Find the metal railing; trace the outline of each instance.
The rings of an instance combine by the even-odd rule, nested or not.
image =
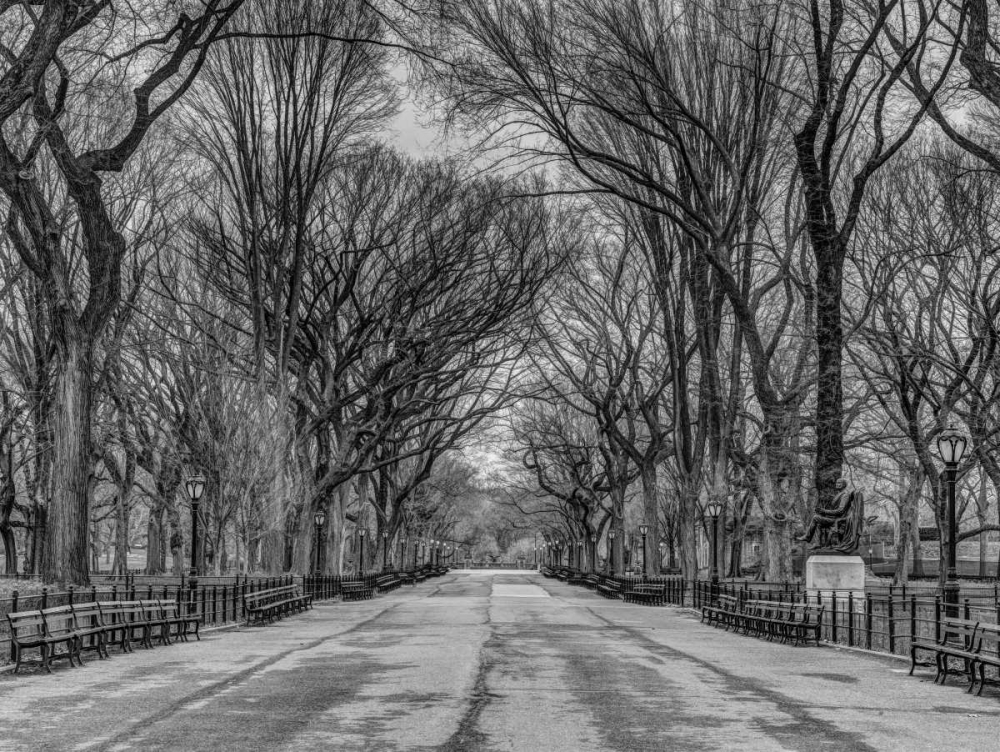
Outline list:
[[[942,619],[947,616],[947,606],[936,588],[925,586],[875,586],[858,595],[852,591],[832,591],[810,594],[800,582],[768,583],[753,581],[687,581],[676,575],[646,576],[610,576],[605,574],[581,572],[570,568],[545,567],[551,577],[563,572],[567,581],[596,587],[600,584],[614,582],[625,588],[638,582],[661,583],[665,585],[664,603],[699,609],[716,601],[720,595],[735,597],[738,601],[764,600],[786,603],[809,603],[823,606],[820,639],[830,643],[899,655],[908,655],[913,637],[940,638]],[[1000,624],[1000,585],[994,583],[989,586],[964,582],[959,607],[962,618]]]
[[[810,594],[801,587],[756,587],[751,583],[741,583],[696,581],[694,585],[690,605],[699,608],[712,602],[720,595],[727,595],[742,600],[767,600],[782,603],[808,603],[823,606],[820,639],[830,643],[897,655],[908,655],[913,637],[936,639],[940,637],[942,619],[947,616],[947,607],[941,594],[930,588],[878,587],[867,589],[861,596],[853,591],[827,591]],[[973,586],[963,588],[958,605],[962,618],[1000,624],[1000,600],[995,589]]]

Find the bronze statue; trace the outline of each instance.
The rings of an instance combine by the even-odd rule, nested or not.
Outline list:
[[[857,549],[864,524],[864,499],[861,491],[848,490],[846,481],[839,478],[836,484],[837,492],[830,504],[826,505],[818,503],[807,531],[797,540],[813,542],[814,538],[819,537],[813,544],[812,551],[817,553],[825,551],[843,553],[851,553]]]

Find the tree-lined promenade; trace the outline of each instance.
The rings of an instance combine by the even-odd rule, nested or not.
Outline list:
[[[864,494],[869,538],[892,547],[896,584],[938,543],[977,542],[980,575],[999,560],[998,351],[996,121],[1000,72],[991,55],[1000,23],[986,0],[788,3],[717,0],[657,4],[632,0],[426,0],[291,0],[0,2],[0,531],[6,572],[38,576],[43,584],[87,586],[92,573],[330,575],[414,568],[428,561],[558,558],[582,570],[743,574],[746,566],[772,583],[794,580],[799,538],[815,509],[834,509],[843,484]],[[434,156],[403,155],[388,139],[404,100],[426,104],[426,119],[453,136]],[[950,426],[968,440],[954,477],[942,478],[937,445]]]
[[[706,627],[690,611],[623,604],[534,574],[495,572],[455,573],[374,600],[352,603],[316,602],[312,610],[265,627],[203,632],[201,641],[119,655],[75,669],[60,667],[58,677],[39,674],[0,679],[0,732],[9,750],[114,749],[229,750],[302,748],[488,750],[492,749],[613,750],[677,749],[816,750],[988,750],[994,742],[998,713],[996,696],[969,697],[959,685],[937,687],[926,671],[907,677],[905,663],[823,647],[792,647]]]

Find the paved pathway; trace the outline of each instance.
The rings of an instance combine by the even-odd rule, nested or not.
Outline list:
[[[933,686],[928,675],[907,677],[905,663],[829,648],[791,648],[702,626],[691,613],[678,609],[632,606],[532,574],[478,573],[454,573],[362,603],[320,603],[311,611],[270,626],[210,633],[199,643],[161,647],[69,669],[62,661],[54,674],[0,675],[0,750],[585,750],[907,750],[994,750],[1000,730],[1000,692],[988,689],[983,698],[969,697],[959,686]]]

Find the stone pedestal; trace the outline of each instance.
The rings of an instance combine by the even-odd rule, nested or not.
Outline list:
[[[856,601],[864,598],[865,582],[865,564],[863,559],[858,555],[815,554],[808,557],[806,563],[806,587],[811,600],[815,601],[817,595],[821,595],[825,600],[835,592],[838,599],[847,597],[848,593],[852,593]]]

